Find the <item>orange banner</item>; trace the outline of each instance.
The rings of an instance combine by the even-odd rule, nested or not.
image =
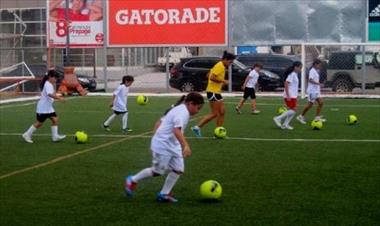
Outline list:
[[[109,46],[169,46],[175,45],[190,46],[204,46],[227,45],[227,0],[122,0],[108,0],[108,42]]]

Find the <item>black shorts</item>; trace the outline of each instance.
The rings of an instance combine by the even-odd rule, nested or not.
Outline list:
[[[247,88],[247,87],[244,89],[244,93],[243,98],[246,99],[249,97],[252,99],[256,99],[255,90],[254,88]]]
[[[217,93],[207,92],[207,99],[210,101],[222,101],[223,99],[222,95]]]
[[[116,115],[123,114],[127,113],[128,111],[123,112],[117,111],[114,110],[114,112]]]
[[[54,112],[50,113],[36,113],[36,117],[37,121],[43,123],[46,119],[54,117],[57,117],[56,113]]]

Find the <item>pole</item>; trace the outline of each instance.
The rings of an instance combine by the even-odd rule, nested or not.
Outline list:
[[[104,35],[103,48],[103,70],[104,88],[105,92],[107,92],[108,86],[107,82],[108,78],[107,71],[107,47],[108,37],[107,22],[108,18],[107,17],[107,8],[106,10],[107,5],[107,1],[103,1],[103,31]]]
[[[306,55],[305,46],[303,42],[301,45],[301,59],[303,67],[302,66],[301,79],[301,98],[304,99],[306,95],[305,96],[306,84]]]
[[[169,92],[169,59],[170,61],[169,56],[169,49],[171,48],[167,47],[166,50],[166,66],[165,64],[166,68],[166,92]]]
[[[69,0],[65,0],[65,15],[66,33],[66,42],[65,55],[64,66],[70,66],[70,33],[69,34],[70,28],[69,17],[68,13],[69,7]]]
[[[233,1],[228,1],[228,6],[226,9],[227,16],[228,20],[227,30],[228,34],[226,35],[228,39],[227,41],[228,43],[228,48],[232,47],[231,46],[231,40],[230,42],[232,35],[232,16],[229,10],[227,9],[232,9],[233,5]],[[232,66],[231,64],[228,68],[228,92],[231,93],[232,91]]]

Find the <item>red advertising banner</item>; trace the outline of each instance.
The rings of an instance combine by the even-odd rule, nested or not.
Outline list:
[[[215,46],[227,45],[227,0],[122,0],[107,0],[108,14],[108,45],[113,47],[132,46]]]
[[[104,42],[103,21],[103,0],[69,0],[69,5],[67,9],[67,19],[66,16],[66,9],[65,0],[47,0],[48,9],[47,12],[47,25],[48,47],[66,47],[67,43],[67,36],[69,33],[69,41],[70,47],[84,48],[87,47],[102,47]]]

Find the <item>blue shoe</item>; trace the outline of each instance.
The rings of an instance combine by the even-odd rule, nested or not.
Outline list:
[[[132,177],[130,174],[129,176],[125,177],[125,181],[124,188],[126,196],[131,197],[133,196],[133,193],[137,185],[138,184],[132,181]]]
[[[195,127],[191,127],[191,129],[194,133],[196,137],[202,137],[201,133],[201,129],[197,126],[193,126]]]
[[[157,197],[157,201],[159,202],[166,203],[176,203],[179,201],[172,196],[173,195],[168,194],[164,194],[158,193]]]

